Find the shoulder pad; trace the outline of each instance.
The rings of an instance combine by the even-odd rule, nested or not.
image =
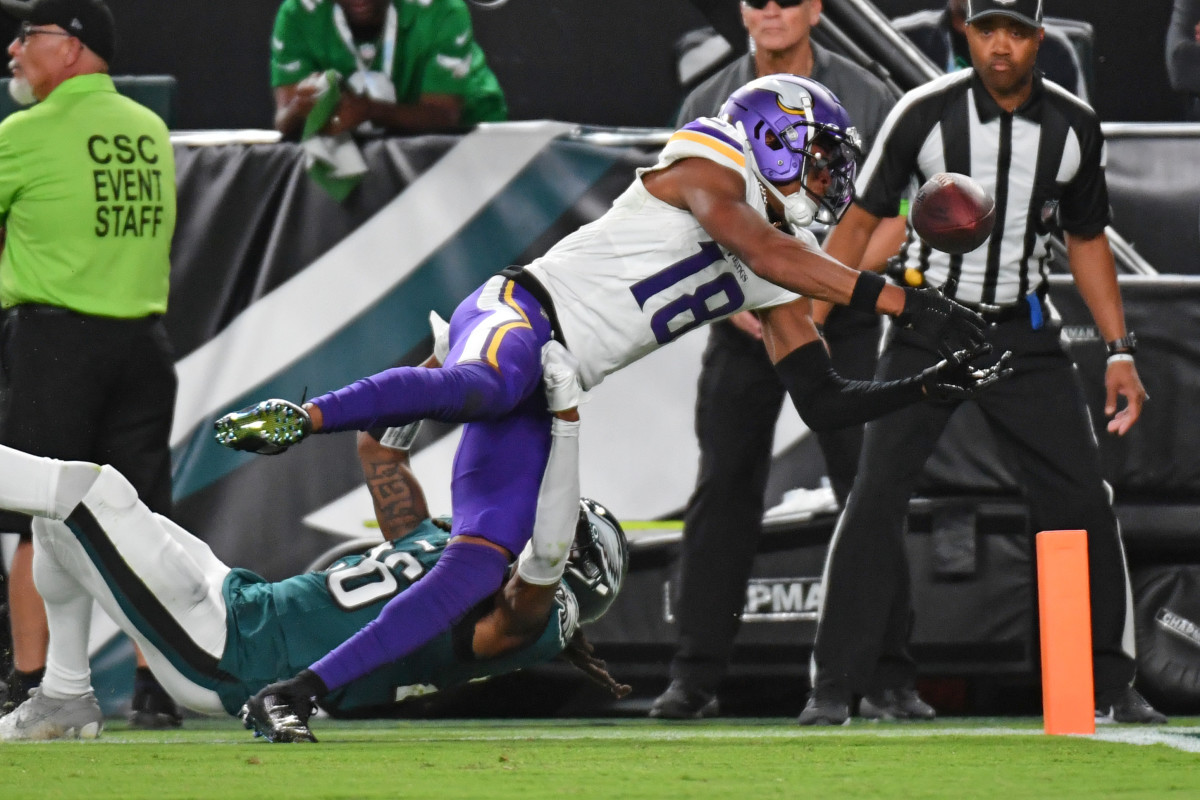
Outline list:
[[[745,167],[745,157],[743,147],[744,138],[738,129],[718,118],[701,118],[687,124],[670,137],[660,156],[660,165],[665,165],[684,158],[695,157],[706,158],[742,173]]]

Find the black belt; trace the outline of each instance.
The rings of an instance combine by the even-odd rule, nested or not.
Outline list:
[[[1027,320],[1031,318],[1031,309],[1028,297],[1023,297],[1012,305],[999,306],[970,303],[959,301],[963,305],[979,314],[988,324],[998,324],[1016,320]],[[1035,294],[1044,311],[1045,289],[1039,289]]]
[[[156,321],[162,318],[162,314],[151,314],[140,317],[129,318],[100,316],[76,311],[65,307],[36,303],[24,303],[5,308],[2,313],[7,317],[59,317],[66,318],[73,317],[118,322],[133,322]]]
[[[32,316],[42,316],[46,317],[55,316],[69,316],[73,315],[78,316],[77,312],[71,310],[63,307],[40,304],[20,304],[4,309],[4,314],[7,316],[27,317]]]
[[[552,332],[553,338],[565,347],[567,343],[560,327],[551,297],[542,284],[522,266],[510,266],[501,270],[499,274],[509,279],[527,291],[541,306],[547,315]]]

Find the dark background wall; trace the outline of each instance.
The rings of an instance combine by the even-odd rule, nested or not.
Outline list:
[[[736,20],[737,0],[512,0],[497,9],[471,7],[477,35],[507,92],[513,119],[552,118],[595,124],[648,126],[667,125],[681,97],[675,81],[673,44],[682,33],[706,24],[701,9]],[[270,128],[272,109],[267,67],[268,43],[277,0],[107,0],[117,18],[122,42],[112,70],[118,74],[172,74],[179,80],[178,128]],[[1104,120],[1139,121],[1181,118],[1181,101],[1169,91],[1163,60],[1163,42],[1172,0],[1049,0],[1048,14],[1091,21],[1096,31],[1096,107]],[[944,5],[940,0],[876,0],[881,11],[890,16]]]
[[[1083,20],[1091,23],[1095,31],[1095,71],[1097,91],[1091,102],[1105,121],[1150,121],[1182,118],[1182,100],[1171,92],[1167,79],[1163,49],[1167,25],[1171,14],[1172,0],[1046,0],[1044,7],[1046,15]],[[945,3],[937,0],[875,0],[875,4],[886,16],[893,17],[919,9],[944,7]]]

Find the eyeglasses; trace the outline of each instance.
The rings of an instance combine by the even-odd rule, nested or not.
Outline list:
[[[757,10],[764,9],[770,0],[741,0],[744,4]],[[781,8],[789,8],[798,6],[805,2],[805,0],[773,0]]]
[[[30,37],[37,35],[51,35],[69,37],[74,35],[67,32],[42,29],[33,27],[30,23],[24,22],[20,27],[16,39],[24,46]]]

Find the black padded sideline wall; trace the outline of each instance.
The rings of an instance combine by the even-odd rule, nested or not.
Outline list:
[[[1182,120],[1183,104],[1181,98],[1171,92],[1167,79],[1164,57],[1165,34],[1173,0],[1138,0],[1134,2],[1119,0],[1049,0],[1044,5],[1045,15],[1090,21],[1095,31],[1095,73],[1097,90],[1092,102],[1103,120],[1137,121]],[[945,0],[875,0],[875,5],[889,18],[919,10],[945,7]]]

